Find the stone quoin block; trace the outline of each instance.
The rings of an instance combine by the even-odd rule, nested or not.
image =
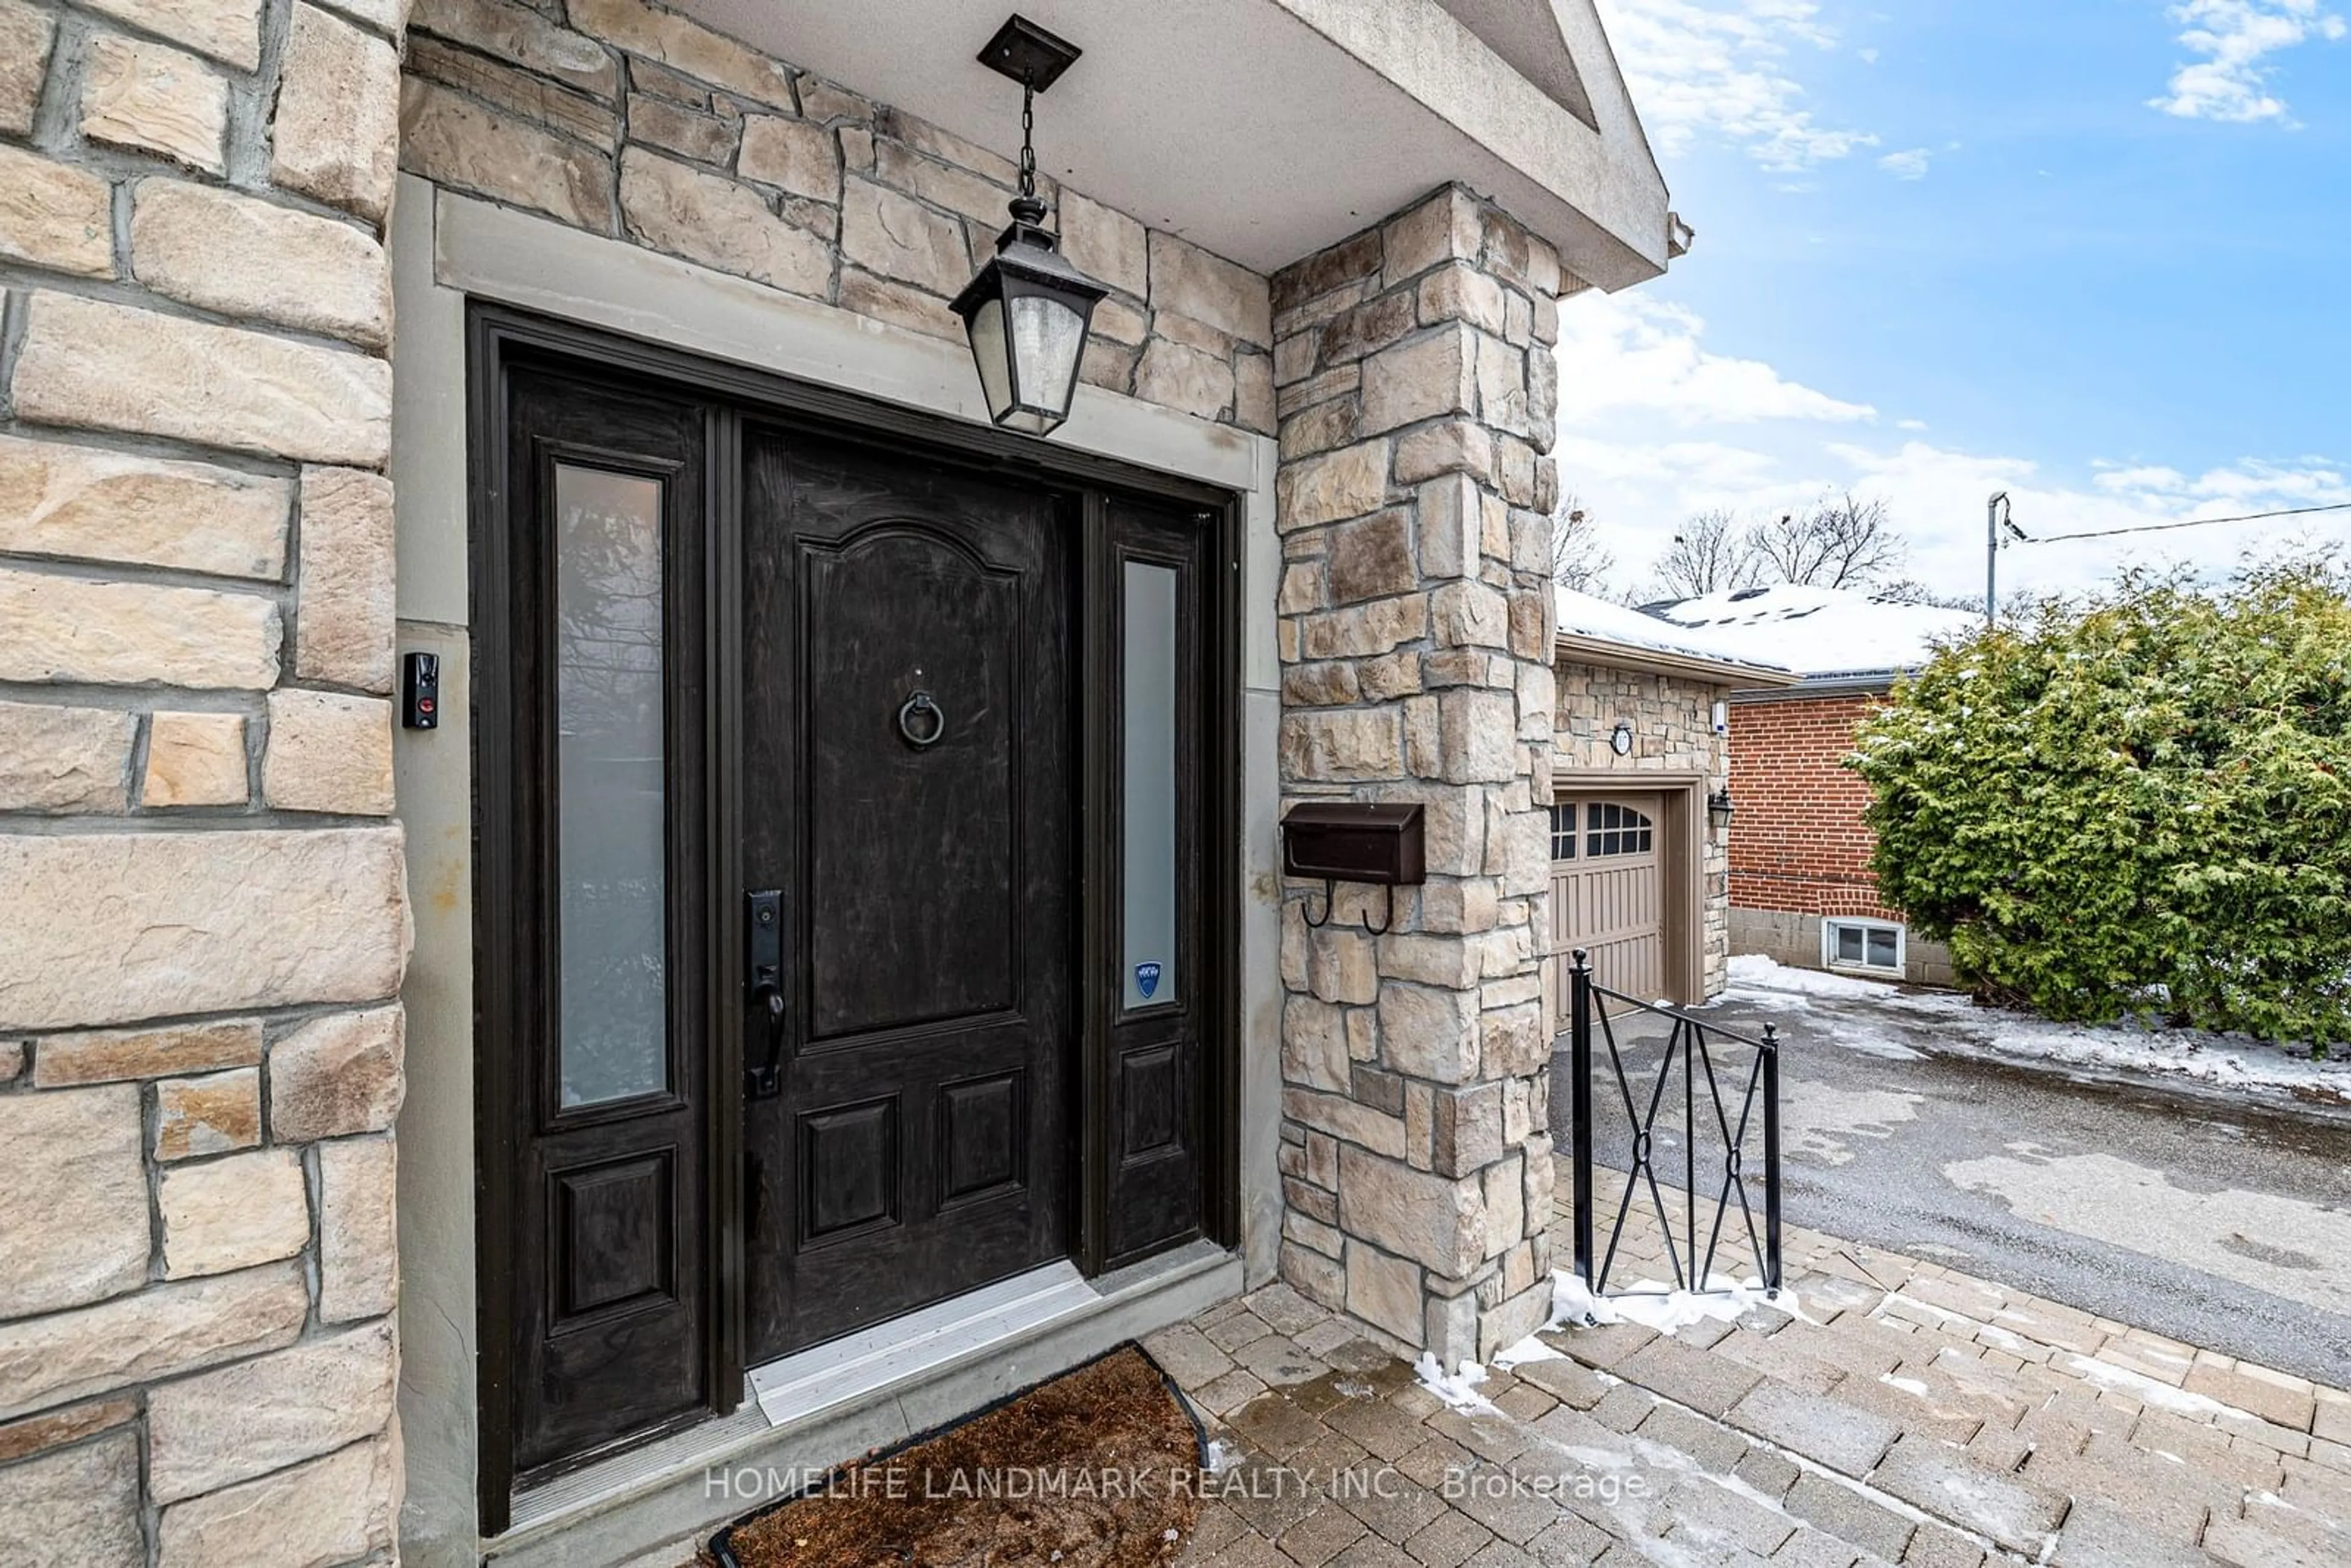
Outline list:
[[[377,1437],[293,1468],[172,1505],[162,1511],[159,1527],[160,1560],[177,1568],[248,1568],[256,1539],[268,1542],[277,1562],[309,1563],[335,1563],[361,1558],[390,1549],[393,1536],[393,1503],[401,1487],[397,1444]]]
[[[294,668],[297,677],[388,693],[393,685],[394,595],[393,517],[392,484],[380,476],[355,469],[306,468],[300,480],[301,526]]]
[[[0,1322],[0,1419],[212,1364],[294,1342],[309,1310],[308,1291],[299,1263],[285,1263],[223,1276],[152,1286],[78,1310]]]
[[[165,1385],[149,1396],[149,1489],[163,1504],[208,1492],[337,1449],[382,1429],[391,1413],[396,1369],[391,1323],[379,1322]]]
[[[381,359],[107,302],[45,293],[33,296],[12,386],[17,417],[37,423],[151,434],[273,456],[381,467],[389,454],[390,367]]]
[[[196,57],[163,45],[110,33],[93,37],[89,47],[80,107],[80,133],[90,141],[154,154],[215,175],[223,172],[228,97],[226,80]]]
[[[233,1271],[297,1255],[309,1240],[309,1217],[303,1169],[295,1150],[277,1147],[166,1169],[158,1179],[157,1204],[161,1217],[165,1278],[173,1280]]]
[[[330,13],[298,1],[293,7],[272,123],[270,177],[275,183],[374,221],[382,220],[389,208],[396,169],[401,93],[398,55],[392,44]]]
[[[130,714],[110,709],[0,702],[0,811],[118,813],[125,810],[127,771],[137,724]]]
[[[141,795],[141,805],[150,808],[243,805],[249,800],[249,769],[246,747],[246,720],[242,714],[159,712],[151,716],[147,763]]]
[[[17,0],[0,0],[0,132],[20,136],[29,133],[56,36],[55,14]]]
[[[263,790],[267,803],[277,810],[386,816],[392,810],[392,705],[386,700],[297,689],[281,689],[269,695],[269,737],[264,760]]]
[[[271,1047],[269,1053],[269,1129],[275,1141],[294,1142],[388,1129],[398,1110],[402,1092],[402,1012],[394,1006],[327,1016],[304,1024]]]
[[[127,685],[162,684],[193,688],[261,689],[276,683],[282,631],[277,604],[263,595],[134,582],[116,582],[0,569],[0,623],[11,631],[0,646],[0,680]]]
[[[190,183],[146,179],[135,187],[131,232],[132,269],[141,283],[167,298],[221,314],[253,318],[381,349],[389,343],[392,309],[390,274],[384,253],[372,235],[350,224]]]
[[[324,1322],[343,1322],[389,1313],[396,1303],[397,1279],[395,1145],[389,1136],[337,1139],[317,1145],[318,1176],[319,1315]]]
[[[110,277],[114,273],[110,186],[104,178],[27,151],[0,144],[0,260],[21,262],[46,270],[91,277]]]
[[[385,826],[293,831],[255,830],[0,838],[0,883],[12,890],[12,941],[0,946],[0,1029],[55,1030],[148,1018],[303,1004],[370,1002],[396,993],[410,942],[399,828]]]
[[[0,1187],[0,1251],[10,1260],[0,1279],[0,1315],[16,1316],[81,1305],[137,1288],[147,1279],[150,1242],[147,1184],[141,1152],[140,1093],[134,1085],[117,1084],[52,1093],[21,1094],[0,1098],[0,1139],[8,1149],[13,1177]]]
[[[253,70],[260,61],[260,5],[254,0],[92,0],[89,8],[160,35],[182,46],[241,70]]]
[[[156,566],[213,575],[272,580],[284,571],[292,486],[283,478],[199,463],[155,459],[55,440],[0,436],[0,552]]]

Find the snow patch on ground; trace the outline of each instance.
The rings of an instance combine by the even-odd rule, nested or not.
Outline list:
[[[1565,1359],[1563,1354],[1534,1335],[1531,1335],[1496,1353],[1493,1364],[1497,1369],[1508,1371],[1524,1364],[1554,1359]]]
[[[1731,992],[1757,991],[1764,995],[1751,998],[1741,995],[1739,999],[1764,1002],[1792,995],[1807,998],[1886,1002],[1924,1011],[1965,1010],[1970,1004],[1954,993],[1905,990],[1895,983],[1826,971],[1784,966],[1763,954],[1732,955],[1726,969]]]
[[[2065,1367],[2088,1381],[2124,1394],[2146,1406],[2208,1421],[2224,1413],[2235,1414],[2234,1409],[2205,1395],[2189,1392],[2135,1371],[2078,1354],[2066,1357]]]
[[[1732,1322],[1755,1307],[1768,1306],[1802,1319],[1803,1315],[1794,1291],[1784,1289],[1775,1296],[1766,1292],[1759,1277],[1740,1281],[1719,1274],[1709,1277],[1709,1292],[1701,1294],[1645,1279],[1606,1297],[1595,1296],[1580,1278],[1555,1270],[1553,1311],[1549,1328],[1632,1322],[1667,1336],[1704,1320]]]
[[[1476,1391],[1488,1379],[1486,1368],[1477,1362],[1464,1362],[1458,1372],[1449,1375],[1444,1374],[1433,1353],[1424,1351],[1414,1366],[1420,1384],[1452,1408],[1472,1415],[1500,1415],[1499,1409]]]
[[[2268,1088],[2351,1105],[2351,1065],[2340,1061],[2314,1061],[2301,1049],[2196,1030],[2124,1024],[2095,1026],[2054,1023],[2024,1014],[1979,1007],[1957,993],[1917,990],[1839,974],[1789,967],[1760,954],[1731,956],[1726,999],[1766,1009],[1805,1013],[1801,1039],[1895,1060],[1917,1059],[1921,1053],[1903,1038],[1905,1029],[1928,1029],[1949,1043],[2011,1058],[2085,1068],[2176,1076],[2221,1088]]]

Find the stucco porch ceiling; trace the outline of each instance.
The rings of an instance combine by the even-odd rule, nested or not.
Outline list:
[[[1039,105],[1040,166],[1080,191],[1267,273],[1344,237],[1447,180],[1463,181],[1556,245],[1574,277],[1611,290],[1658,275],[1668,258],[1667,193],[1590,0],[892,0],[881,5],[835,0],[680,0],[681,10],[758,47],[1008,156],[1019,149],[1019,90],[974,57],[1012,9],[1081,46],[1085,56]]]

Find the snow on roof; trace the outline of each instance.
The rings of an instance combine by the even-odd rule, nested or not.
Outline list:
[[[1789,583],[1684,600],[1650,612],[1674,627],[1677,635],[1704,640],[1719,656],[1753,662],[1768,660],[1808,676],[1908,670],[1926,664],[1936,644],[1966,635],[1980,624],[1980,617],[1963,611],[1882,601],[1862,591]]]
[[[1563,588],[1555,588],[1557,631],[1655,651],[1709,661],[1742,664],[1777,670],[1789,667],[1773,657],[1761,657],[1727,647],[1705,632],[1686,632],[1647,612]]]

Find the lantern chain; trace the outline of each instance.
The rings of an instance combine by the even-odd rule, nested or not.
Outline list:
[[[1025,69],[1022,77],[1024,92],[1022,119],[1023,139],[1019,167],[1019,187],[1020,195],[1025,198],[1034,198],[1036,187],[1036,166],[1033,147],[1033,75]]]

